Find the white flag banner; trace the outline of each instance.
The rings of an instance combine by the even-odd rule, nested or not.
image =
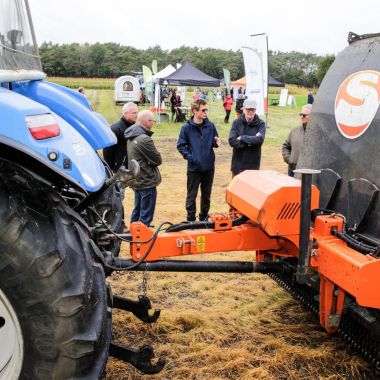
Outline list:
[[[288,91],[288,89],[281,89],[279,101],[279,106],[281,107],[285,107],[287,103]]]
[[[268,112],[268,49],[267,36],[264,34],[251,36],[250,42],[250,46],[242,47],[246,79],[246,95],[249,99],[253,99],[257,101],[257,109],[256,111],[258,115],[263,115]]]

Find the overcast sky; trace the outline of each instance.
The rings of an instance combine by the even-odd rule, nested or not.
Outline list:
[[[156,45],[169,50],[183,45],[190,46],[238,50],[241,46],[246,45],[250,34],[267,33],[269,42],[269,50],[294,51],[322,54],[336,54],[347,45],[347,36],[349,31],[361,34],[380,32],[380,0],[261,0],[220,0],[208,1],[182,0],[144,1],[116,0],[29,0],[33,20],[38,43],[49,41],[56,43],[114,42],[143,49]]]

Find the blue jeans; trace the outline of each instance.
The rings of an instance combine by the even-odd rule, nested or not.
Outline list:
[[[153,219],[155,208],[157,196],[157,190],[155,186],[154,188],[139,190],[135,190],[134,207],[131,217],[131,223],[134,222],[139,221],[143,223],[149,227]]]

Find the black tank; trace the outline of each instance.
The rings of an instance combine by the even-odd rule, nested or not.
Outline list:
[[[296,168],[324,169],[315,181],[321,192],[321,208],[331,209],[346,216],[349,228],[368,237],[380,240],[380,200],[377,192],[380,187],[380,113],[379,109],[380,97],[380,34],[359,36],[350,32],[348,41],[350,45],[338,55],[326,75],[317,94],[307,128],[304,145]]]

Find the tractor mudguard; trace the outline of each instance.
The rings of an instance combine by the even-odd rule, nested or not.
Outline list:
[[[97,113],[93,112],[86,98],[82,95],[68,88],[42,80],[30,81],[16,82],[12,83],[12,90],[22,95],[48,107],[50,110],[58,115],[68,123],[84,137],[94,150],[98,150],[116,143],[116,138],[105,119]]]
[[[10,90],[0,88],[0,140],[4,147],[9,145],[9,149],[2,149],[1,157],[18,163],[23,166],[27,162],[28,169],[40,175],[40,169],[34,169],[33,163],[45,164],[45,166],[66,178],[71,178],[74,183],[78,184],[88,192],[95,192],[103,186],[106,176],[104,165],[95,151],[79,132],[74,129],[63,119],[58,115],[51,112],[47,107]],[[52,114],[61,131],[58,136],[39,140],[33,137],[28,127],[27,118],[31,116]],[[26,159],[28,155],[36,161]],[[14,153],[19,150],[20,156]]]

